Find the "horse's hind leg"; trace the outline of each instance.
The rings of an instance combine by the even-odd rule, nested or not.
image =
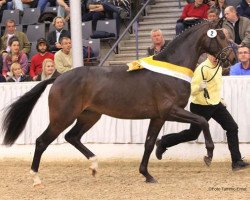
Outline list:
[[[83,134],[87,132],[100,118],[101,116],[101,114],[90,111],[83,111],[79,117],[78,115],[77,121],[74,127],[65,135],[65,139],[77,149],[85,156],[89,159],[91,160],[92,164],[90,167],[91,168],[93,177],[96,173],[96,171],[98,166],[96,156],[85,146],[80,141]]]
[[[41,157],[43,153],[46,149],[58,136],[67,126],[65,124],[64,128],[63,126],[57,126],[53,125],[50,123],[46,130],[43,133],[43,134],[36,139],[36,144],[35,151],[32,164],[30,173],[34,176],[33,179],[34,181],[33,186],[40,185],[41,183],[41,181],[37,174],[39,168]]]
[[[144,175],[146,179],[146,182],[151,183],[153,183],[158,182],[149,174],[148,169],[148,162],[151,154],[153,150],[156,139],[165,121],[164,121],[161,119],[151,119],[150,124],[148,130],[147,136],[146,137],[145,148],[141,164],[139,169],[140,173]]]

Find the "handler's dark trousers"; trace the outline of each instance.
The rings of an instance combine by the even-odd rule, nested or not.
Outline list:
[[[239,150],[238,127],[238,126],[226,108],[221,102],[217,105],[205,105],[207,106],[190,103],[190,110],[191,112],[199,115],[202,116],[208,121],[212,118],[218,123],[222,126],[221,127],[226,131],[227,140],[228,144],[229,151],[230,150],[232,162],[236,162],[240,160],[241,160],[241,155]],[[191,141],[197,139],[202,130],[201,129],[198,125],[192,124],[191,123],[190,129],[181,131],[180,133],[175,133],[162,136],[160,144],[161,144],[161,147],[166,148],[176,145],[180,143]]]

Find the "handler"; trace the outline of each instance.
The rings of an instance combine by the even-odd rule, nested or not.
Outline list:
[[[241,154],[239,148],[238,130],[238,126],[231,115],[228,111],[220,96],[222,83],[222,69],[219,65],[217,68],[217,61],[215,57],[208,55],[208,58],[202,63],[198,66],[194,73],[191,84],[191,98],[190,111],[203,117],[208,121],[212,118],[221,125],[221,126],[226,132],[227,139],[232,161],[232,171],[243,169],[249,167],[249,163],[242,160]],[[190,129],[181,131],[180,133],[175,133],[162,136],[162,138],[156,142],[156,156],[160,161],[162,158],[162,154],[170,147],[176,145],[180,143],[196,140],[201,132],[201,128],[195,124],[191,124]]]

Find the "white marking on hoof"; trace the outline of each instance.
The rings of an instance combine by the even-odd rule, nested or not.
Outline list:
[[[91,157],[89,160],[91,161],[91,164],[89,168],[92,170],[92,174],[94,177],[97,172],[98,166],[98,161],[96,156],[93,156],[95,157]]]
[[[33,180],[33,187],[37,186],[42,184],[40,177],[39,177],[37,172],[35,172],[32,170],[30,170],[30,173],[33,177],[32,176]]]

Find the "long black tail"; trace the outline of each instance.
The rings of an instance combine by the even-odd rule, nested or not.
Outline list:
[[[3,123],[3,131],[5,134],[3,142],[4,145],[9,145],[11,146],[16,140],[22,132],[25,127],[29,117],[36,103],[46,88],[48,84],[54,83],[55,79],[56,78],[52,78],[41,82],[31,89],[30,91],[26,93],[8,107],[5,111]]]

